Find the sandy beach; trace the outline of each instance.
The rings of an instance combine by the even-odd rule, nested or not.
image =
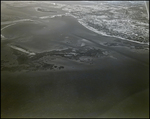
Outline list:
[[[34,21],[15,22],[15,24],[7,27],[8,24],[1,29],[2,33],[6,40],[1,40],[1,118],[22,118],[35,117],[33,118],[52,117],[71,117],[92,117],[135,117],[133,118],[142,117],[140,118],[149,117],[149,84],[149,45],[132,42],[113,37],[104,36],[96,33],[86,28],[77,21],[74,17],[65,15],[65,11],[60,9],[51,7],[45,12],[40,12],[36,11],[35,7],[44,7],[41,4],[20,8],[9,6],[3,7],[2,14],[5,14],[4,10],[7,8],[6,13],[7,15],[10,11],[15,16],[18,9],[20,9],[18,15],[21,19],[21,12],[24,12],[23,19],[30,19]],[[10,22],[12,20],[4,21],[2,23]],[[56,15],[54,18],[50,16]],[[59,16],[59,13],[64,14]],[[34,54],[31,57],[30,53]],[[43,17],[45,16],[49,16],[51,17]]]

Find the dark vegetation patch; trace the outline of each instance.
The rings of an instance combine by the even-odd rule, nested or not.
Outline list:
[[[37,8],[38,11],[43,12],[52,12],[56,13],[58,11],[54,11],[44,8]]]
[[[63,69],[64,67],[65,66],[60,66],[59,69]]]
[[[59,66],[52,64],[49,62],[45,62],[45,60],[47,60],[51,61],[52,60],[47,58],[51,58],[57,56],[73,60],[77,60],[83,63],[88,63],[90,64],[92,60],[92,58],[97,57],[104,55],[102,51],[103,50],[93,48],[85,47],[84,47],[80,49],[75,49],[69,48],[64,50],[58,51],[56,50],[48,52],[41,53],[37,53],[36,55],[31,57],[25,53],[18,51],[14,49],[12,49],[14,55],[16,55],[18,64],[16,65],[11,66],[11,65],[6,65],[6,63],[8,64],[9,61],[5,61],[5,60],[2,61],[1,70],[4,71],[18,71],[25,70],[29,71],[44,70],[60,69],[64,69],[64,66]]]

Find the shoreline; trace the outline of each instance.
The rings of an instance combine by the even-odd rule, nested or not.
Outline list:
[[[80,24],[89,30],[93,32],[103,36],[110,37],[119,38],[119,39],[127,41],[136,43],[144,45],[149,45],[149,42],[146,43],[138,41],[127,39],[120,37],[121,36],[108,35],[100,31],[98,31],[93,28],[86,25],[84,24],[86,23],[83,23],[74,16],[68,13],[64,13],[66,14],[59,14],[47,16],[42,16],[37,19],[50,19],[48,18],[52,19],[51,18],[67,16],[75,18],[78,22]],[[1,22],[3,23],[0,25],[6,24],[10,24],[6,26],[2,28],[1,28],[1,33],[2,32],[3,29],[4,30],[6,28],[16,24],[17,22],[32,21],[34,22],[36,20],[28,19],[20,19],[22,20],[9,21],[5,23]],[[4,37],[2,34],[2,33],[1,34],[1,37],[5,38]]]
[[[20,21],[22,22],[14,22],[18,25],[10,26],[11,24],[5,26],[1,29],[6,37],[15,37],[13,40],[9,39],[1,42],[1,106],[1,118],[16,118],[20,117],[25,118],[31,117],[38,118],[46,117],[51,118],[61,117],[62,118],[73,117],[77,118],[84,117],[92,118],[101,117],[117,117],[119,112],[119,117],[148,117],[148,102],[149,98],[147,89],[149,89],[149,50],[145,50],[150,46],[146,44],[140,44],[133,42],[123,40],[119,38],[110,37],[98,34],[82,25],[72,16],[62,15],[61,18],[59,8],[56,17],[47,19],[49,15],[46,13],[37,12],[33,9],[38,5],[30,5],[33,7],[15,8],[11,7],[11,12],[15,17],[18,13],[15,14],[15,10],[20,9],[21,13],[24,11],[28,14],[28,18],[31,20],[35,18],[38,23]],[[2,13],[7,15],[7,10],[4,9]],[[39,7],[44,7],[44,4],[38,4]]]

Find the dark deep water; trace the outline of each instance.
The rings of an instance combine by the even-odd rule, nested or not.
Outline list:
[[[130,68],[126,66],[119,68],[112,67],[107,69],[95,70],[79,71],[51,72],[47,72],[11,73],[3,72],[1,78],[2,78],[1,87],[1,100],[2,117],[99,117],[113,107],[123,101],[127,98],[135,94],[140,92],[145,91],[144,95],[141,95],[137,98],[132,98],[129,108],[127,108],[126,115],[130,117],[148,117],[148,94],[147,90],[149,86],[148,73],[148,69],[135,63],[135,67],[131,66]],[[114,112],[118,112],[120,114],[119,110],[114,110]],[[128,105],[128,103],[124,102],[124,105]],[[122,116],[125,116],[123,112]],[[132,112],[131,114],[128,112]]]

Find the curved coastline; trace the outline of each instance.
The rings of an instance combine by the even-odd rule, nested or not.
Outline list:
[[[69,117],[89,117],[87,118],[108,117],[111,113],[115,118],[120,112],[120,116],[125,117],[126,115],[132,117],[148,117],[149,113],[148,107],[148,93],[143,90],[149,89],[149,50],[144,50],[149,46],[146,44],[142,44],[126,40],[125,42],[120,38],[115,38],[112,36],[106,36],[101,32],[103,34],[97,33],[92,29],[80,22],[79,18],[75,18],[69,13],[64,14],[56,13],[58,14],[41,13],[34,11],[35,5],[33,5],[31,9],[21,8],[23,12],[24,10],[30,14],[27,18],[34,19],[38,22],[25,22],[21,20],[23,22],[5,22],[2,29],[3,33],[2,38],[4,36],[13,38],[13,40],[9,39],[2,42],[1,49],[1,83],[2,88],[1,95],[2,95],[1,108],[2,118],[33,117],[37,118],[40,117],[47,117],[51,118],[62,117],[64,118]],[[47,7],[46,4],[38,4],[39,7]],[[142,91],[145,92],[141,95],[138,94]],[[5,14],[5,10],[1,13]],[[138,95],[132,96],[137,93]],[[51,10],[55,10],[52,7]],[[14,10],[14,16],[15,14],[15,9]],[[13,12],[13,7],[11,9]]]
[[[86,28],[100,35],[111,37],[117,38],[121,38],[120,39],[132,42],[140,44],[149,45],[149,42],[146,43],[138,41],[127,39],[119,36],[109,35],[101,31],[99,31],[95,29],[94,28],[89,26],[84,23],[79,19],[75,16],[71,14],[69,12],[64,14],[59,14],[47,16],[42,16],[38,18],[41,19],[45,19],[59,17],[65,16],[69,16],[73,17],[77,20],[78,20],[79,23]],[[16,24],[15,23],[19,22],[29,21],[33,21],[35,20],[27,19],[20,19],[22,20],[18,20],[5,22],[0,23],[3,25],[5,24],[9,24],[9,25],[6,26],[1,29],[1,32],[6,28],[10,27],[11,26]],[[2,32],[1,35],[2,38],[6,38],[2,35]],[[12,24],[10,23],[14,23],[14,24]]]

